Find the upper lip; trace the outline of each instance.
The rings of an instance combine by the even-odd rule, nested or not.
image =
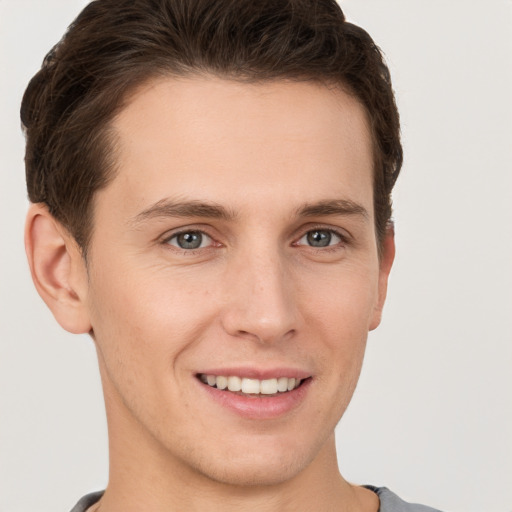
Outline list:
[[[263,380],[283,377],[301,379],[305,379],[312,376],[311,372],[300,369],[289,367],[259,368],[244,366],[237,366],[239,367],[219,368],[211,368],[203,370],[197,373],[198,374],[221,376],[236,376],[244,378]]]

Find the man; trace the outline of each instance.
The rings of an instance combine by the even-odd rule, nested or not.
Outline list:
[[[346,22],[335,1],[155,0],[97,0],[84,9],[27,87],[21,112],[27,138],[27,182],[31,203],[26,226],[26,247],[34,284],[62,327],[73,333],[89,333],[95,342],[105,398],[110,444],[110,475],[106,491],[84,497],[72,511],[269,510],[425,511],[433,509],[407,504],[385,488],[353,486],[338,473],[334,429],[348,405],[359,376],[368,332],[379,325],[394,253],[390,195],[402,163],[398,118],[388,71],[375,44],[363,30]]]

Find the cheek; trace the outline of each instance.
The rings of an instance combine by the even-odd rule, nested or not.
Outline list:
[[[90,300],[91,321],[97,345],[105,364],[113,379],[153,384],[172,370],[175,362],[181,353],[191,348],[199,341],[202,328],[215,314],[214,309],[215,301],[211,299],[210,292],[206,289],[194,285],[180,286],[180,280],[166,278],[165,273],[153,272],[118,272],[105,271],[95,277],[91,287]]]
[[[365,269],[352,269],[334,276],[327,282],[317,281],[317,286],[308,288],[307,315],[305,322],[309,329],[308,338],[316,341],[317,347],[323,348],[316,353],[322,357],[321,364],[323,378],[331,383],[332,389],[336,389],[342,408],[347,404],[357,383],[363,360],[368,332],[370,327],[377,298],[376,272],[370,266]]]
[[[309,320],[313,320],[317,324],[321,324],[325,330],[330,331],[329,339],[336,338],[338,332],[340,341],[360,338],[362,333],[366,338],[372,318],[378,295],[377,270],[372,267],[368,266],[364,268],[343,268],[327,277],[310,280],[302,284],[302,289],[301,293],[304,299],[305,309],[310,315]]]
[[[132,273],[110,273],[97,280],[91,296],[92,308],[92,321],[105,395],[117,417],[137,418],[141,424],[152,425],[155,430],[168,423],[170,419],[186,413],[189,407],[186,396],[179,392],[179,384],[183,382],[185,367],[183,363],[204,336],[205,322],[214,315],[212,308],[215,301],[210,300],[208,292],[200,293],[192,287],[178,287],[175,281],[145,273],[143,279]],[[172,406],[179,402],[184,406],[177,410]],[[126,275],[126,279],[115,279],[120,275]]]

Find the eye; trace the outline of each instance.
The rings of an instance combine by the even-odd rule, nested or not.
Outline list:
[[[343,241],[342,237],[338,234],[332,230],[326,229],[316,229],[309,231],[303,236],[300,239],[297,243],[299,245],[308,245],[312,247],[319,248],[327,247],[336,245]]]
[[[200,231],[187,231],[178,233],[169,238],[166,243],[172,245],[181,249],[192,250],[206,247],[211,245],[212,241],[211,237]]]

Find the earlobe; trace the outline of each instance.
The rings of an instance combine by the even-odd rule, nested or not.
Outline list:
[[[49,212],[46,206],[41,204],[31,204],[27,216],[25,230],[25,247],[33,281],[39,294],[50,309],[58,322],[64,329],[72,333],[88,333],[91,329],[87,306],[85,301],[87,294],[87,275],[84,261],[74,239],[67,232]]]
[[[369,330],[373,330],[377,328],[381,321],[383,309],[387,293],[387,287],[389,275],[391,270],[395,255],[394,227],[391,223],[387,228],[386,233],[382,242],[381,252],[379,266],[378,295]]]

